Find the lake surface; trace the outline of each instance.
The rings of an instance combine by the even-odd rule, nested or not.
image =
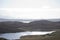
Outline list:
[[[27,32],[23,32],[13,33],[8,33],[0,34],[0,38],[3,37],[1,38],[12,39],[20,39],[21,36],[33,35],[42,35],[49,34],[55,31],[44,32],[38,31],[31,31],[33,32],[29,31],[25,31]]]

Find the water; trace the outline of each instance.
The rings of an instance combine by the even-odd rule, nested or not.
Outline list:
[[[33,35],[40,35],[49,34],[55,31],[44,32],[36,31],[29,32],[31,31],[25,31],[27,32],[23,32],[13,33],[9,33],[1,34],[0,37],[8,39],[20,39],[21,36]]]

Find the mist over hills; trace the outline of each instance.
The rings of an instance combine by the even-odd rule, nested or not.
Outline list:
[[[57,29],[60,29],[60,19],[56,19],[44,20],[31,20],[33,19],[28,20],[18,19],[0,19],[0,33],[4,33],[17,32],[30,31],[49,31]],[[28,23],[23,23],[27,21],[32,21]],[[53,20],[54,20],[54,21],[53,22]],[[58,21],[57,22],[57,20],[58,20]]]
[[[59,19],[8,19],[0,18],[0,22],[3,21],[21,21],[19,22],[24,21],[35,21],[46,20],[54,22],[59,22],[60,21],[60,17]]]

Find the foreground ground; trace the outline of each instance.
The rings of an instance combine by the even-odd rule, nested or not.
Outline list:
[[[20,37],[22,38],[19,40],[60,40],[60,31],[57,31],[51,34],[41,35],[32,35]]]
[[[23,36],[18,40],[60,40],[60,31],[55,31],[57,32],[53,32],[52,34],[40,35],[33,35]],[[2,38],[0,38],[0,40],[6,40],[8,39]]]

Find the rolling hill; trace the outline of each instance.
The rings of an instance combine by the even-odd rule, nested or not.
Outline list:
[[[25,23],[18,21],[14,20],[16,21],[10,20],[12,21],[8,20],[10,21],[1,21],[0,24],[0,33],[15,32],[19,32],[28,31],[49,31],[53,30],[60,29],[60,21],[54,22],[47,20],[35,20],[29,23]],[[3,19],[2,19],[0,20],[5,20]]]

